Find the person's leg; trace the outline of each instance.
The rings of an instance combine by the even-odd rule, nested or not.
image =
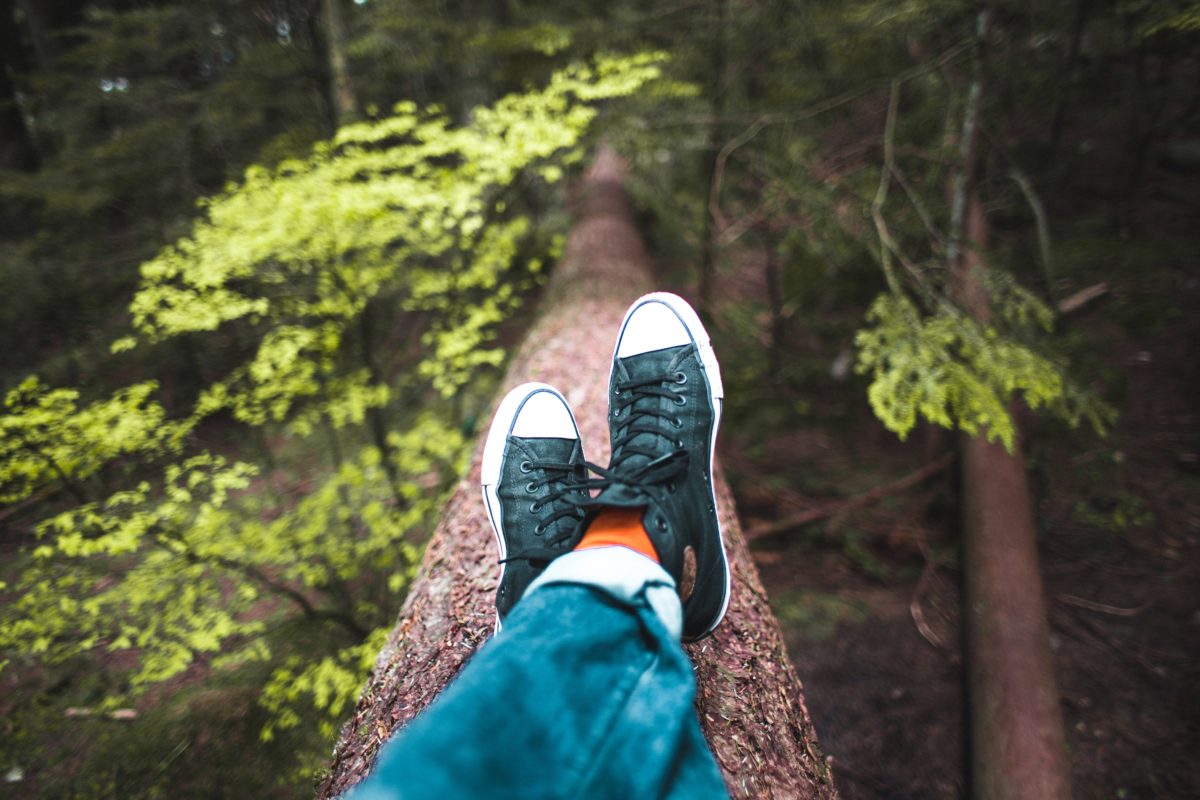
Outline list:
[[[583,460],[578,431],[565,399],[548,385],[528,384],[509,393],[495,416],[483,454],[483,495],[502,558],[496,610],[505,630],[478,654],[442,696],[386,747],[376,772],[354,797],[724,797],[725,789],[693,709],[694,677],[678,639],[698,639],[710,634],[724,616],[731,587],[712,486],[712,457],[723,397],[719,369],[706,332],[690,305],[671,294],[640,297],[627,314],[618,336],[609,388],[612,458],[607,469],[587,465],[604,478],[582,483]],[[594,500],[587,489],[603,489]]]
[[[622,547],[575,552],[553,562],[506,618],[503,630],[473,658],[441,697],[385,747],[374,774],[350,796],[355,800],[374,798],[575,798],[726,797],[723,781],[701,733],[693,705],[695,686],[690,663],[679,644],[681,613],[672,578],[650,560]]]

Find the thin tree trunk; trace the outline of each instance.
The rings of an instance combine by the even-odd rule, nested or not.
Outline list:
[[[734,797],[835,798],[831,774],[819,750],[798,679],[786,653],[782,636],[742,537],[727,484],[718,472],[717,493],[733,571],[733,590],[728,616],[712,637],[688,648],[698,680],[697,707],[701,722]],[[469,472],[457,488],[432,539],[399,618],[333,754],[330,772],[317,794],[324,799],[342,792],[367,775],[383,742],[433,700],[492,632],[497,571],[494,543],[479,496],[480,443]],[[514,360],[504,388],[531,379],[559,386],[573,406],[590,458],[603,464],[608,458],[607,385],[613,340],[628,303],[652,287],[649,262],[633,223],[615,155],[604,150],[584,183],[579,219],[570,236],[567,252],[541,299],[543,311]]]
[[[14,77],[27,71],[29,66],[24,47],[20,39],[15,10],[12,0],[0,0],[0,168],[30,171],[37,169],[40,161],[36,142],[26,123]]]
[[[974,796],[986,800],[1066,800],[1070,794],[1061,714],[1049,643],[1049,632],[1039,566],[1030,492],[1019,441],[1011,454],[1002,445],[988,442],[986,429],[975,436],[960,436],[964,505],[963,538],[965,618],[971,742],[971,783]],[[957,303],[984,325],[990,318],[989,300],[983,279],[987,221],[976,187],[984,72],[981,58],[970,84],[960,143],[960,166],[951,183],[952,220],[949,253],[950,288]],[[990,9],[980,13],[978,33],[981,49],[988,36]]]
[[[344,49],[345,32],[338,0],[321,0],[321,10],[328,63],[329,85],[329,94],[335,119],[335,127],[352,121],[357,117],[358,109],[357,101]]]
[[[784,359],[787,355],[785,348],[786,322],[784,310],[782,269],[774,243],[770,241],[769,232],[765,231],[768,244],[765,250],[764,279],[770,316],[770,341],[768,355],[768,371],[772,381],[777,382],[783,366]]]
[[[68,11],[64,13],[61,9],[45,10],[32,0],[15,0],[22,13],[25,31],[30,43],[37,73],[48,74],[52,69],[52,50],[47,28],[55,28],[59,30],[76,21],[78,14]],[[51,17],[49,24],[43,19],[44,15]]]
[[[718,164],[722,147],[720,138],[725,107],[726,37],[726,0],[714,0],[716,16],[712,42],[712,120],[709,126],[705,185],[710,187],[710,194],[718,173]],[[719,232],[713,207],[706,207],[701,230],[701,249],[697,291],[698,310],[706,321],[711,319],[711,307],[713,286],[719,255],[717,239]]]
[[[970,711],[972,787],[974,796],[988,800],[1052,799],[1070,797],[1064,733],[1051,652],[1030,492],[1019,440],[1011,454],[1000,444],[987,441],[985,432],[977,436],[961,435],[962,482],[964,498],[964,592]],[[971,196],[968,214],[969,247],[956,275],[958,299],[981,321],[988,321],[987,298],[980,279],[981,259],[977,256],[986,239],[986,220],[977,196]]]
[[[387,475],[393,496],[400,508],[405,505],[399,489],[400,481],[394,457],[394,449],[387,439],[388,419],[384,409],[377,407],[367,407],[366,412],[368,426],[372,439],[382,458],[382,467]],[[373,322],[374,310],[372,303],[368,302],[364,306],[359,318],[360,356],[367,370],[372,386],[381,386],[386,383],[385,376],[375,357],[374,350],[375,335]]]
[[[1077,0],[1076,8],[1068,52],[1064,62],[1063,70],[1055,90],[1056,94],[1055,108],[1052,120],[1049,152],[1053,155],[1058,153],[1066,118],[1066,111],[1074,86],[1083,36],[1092,0]]]

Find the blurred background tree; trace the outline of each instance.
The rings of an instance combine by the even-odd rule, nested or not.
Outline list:
[[[0,761],[26,795],[303,794],[402,597],[409,569],[488,407],[502,361],[567,223],[564,184],[601,131],[630,159],[645,230],[667,286],[691,293],[714,329],[730,387],[728,464],[743,509],[784,531],[797,497],[839,500],[905,471],[953,447],[936,426],[990,435],[1011,450],[1025,427],[1036,501],[1057,496],[1068,521],[1134,538],[1175,502],[1132,479],[1134,443],[1172,435],[1171,469],[1194,470],[1194,435],[1143,420],[1186,416],[1196,360],[1181,299],[1193,296],[1200,130],[1200,27],[1194,2],[992,3],[988,41],[977,38],[978,3],[699,0],[657,3],[232,0],[3,0],[0,4],[0,312],[2,389],[3,727]],[[856,573],[879,583],[910,570],[958,575],[952,485],[909,512],[947,535],[899,556],[854,524],[805,536],[831,540]],[[974,315],[952,279],[955,260],[976,251],[989,317]],[[808,430],[871,453],[852,464],[805,450],[771,451]],[[1150,343],[1173,353],[1147,401],[1125,366]],[[966,229],[973,203],[988,224],[985,248]],[[1157,518],[1167,536],[1191,511]],[[1106,319],[1078,321],[1100,297]],[[1105,538],[1071,551],[1099,558]],[[975,119],[970,157],[963,150],[966,119]],[[1093,454],[1062,467],[1058,451]],[[821,596],[799,618],[833,606]]]

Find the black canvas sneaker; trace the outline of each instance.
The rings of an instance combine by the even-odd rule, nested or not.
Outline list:
[[[485,445],[482,464],[482,483],[484,503],[499,546],[501,571],[496,599],[497,627],[550,560],[570,550],[589,495],[584,484],[587,476],[580,437],[572,412],[563,396],[547,384],[526,383],[510,391],[497,408]]]
[[[724,616],[729,602],[730,574],[718,519],[712,477],[713,454],[723,403],[723,388],[718,365],[708,335],[692,307],[680,297],[667,293],[652,293],[637,300],[627,312],[618,335],[610,378],[609,419],[612,456],[608,469],[595,469],[602,478],[591,483],[603,489],[590,506],[644,507],[643,523],[663,566],[676,581],[684,609],[683,639],[696,640],[710,634]]]

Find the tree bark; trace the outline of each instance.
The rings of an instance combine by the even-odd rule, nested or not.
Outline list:
[[[820,752],[798,680],[739,528],[728,486],[717,471],[717,496],[734,576],[728,616],[712,637],[688,647],[698,679],[696,710],[734,798],[835,798],[831,773]],[[317,796],[327,799],[344,791],[367,775],[382,744],[437,696],[492,631],[497,570],[494,543],[478,492],[482,438],[470,469],[454,493],[433,536],[400,616],[333,754],[330,771]],[[648,258],[633,223],[616,156],[603,150],[583,183],[579,212],[565,255],[545,291],[541,313],[511,365],[504,389],[532,379],[556,385],[571,402],[590,458],[604,464],[608,457],[607,384],[614,337],[628,304],[653,287]]]
[[[358,114],[357,100],[345,52],[345,31],[338,0],[321,0],[321,16],[323,24],[328,66],[330,103],[334,119],[334,128],[355,120]]]
[[[967,657],[972,795],[983,800],[1068,800],[1070,793],[1063,726],[1049,643],[1049,631],[1040,573],[1030,492],[1019,439],[1010,454],[1002,445],[990,442],[985,429],[974,436],[960,435],[962,490],[964,498],[963,543],[965,633]],[[952,219],[948,251],[949,287],[955,302],[984,325],[990,320],[989,298],[984,279],[988,225],[977,187],[980,132],[985,80],[984,51],[988,38],[992,12],[990,5],[979,13],[977,32],[979,51],[970,85],[959,146],[960,164],[950,184]]]
[[[1070,42],[1060,78],[1055,90],[1056,96],[1052,121],[1049,150],[1052,156],[1058,154],[1066,119],[1066,111],[1074,86],[1084,32],[1087,22],[1092,0],[1077,0]]]
[[[965,620],[971,741],[971,779],[974,796],[986,800],[1066,800],[1070,795],[1064,733],[1049,641],[1049,631],[1039,565],[1030,491],[1019,439],[1010,453],[1000,444],[987,441],[986,430],[975,436],[960,436],[964,504],[963,539]],[[986,219],[978,196],[972,192],[967,203],[967,245],[952,274],[956,298],[975,317],[986,324],[989,316],[988,300],[981,276],[983,265],[980,253],[986,242]]]
[[[714,183],[717,179],[722,147],[720,138],[725,107],[726,38],[726,0],[714,0],[716,21],[712,28],[712,105],[711,109],[712,119],[708,129],[708,146],[706,152],[706,186],[710,187],[710,205],[705,210],[701,231],[701,249],[697,288],[698,311],[706,322],[711,321],[712,289],[718,264],[719,250],[717,237],[721,234],[715,214],[717,209]]]
[[[39,167],[39,158],[36,143],[26,123],[14,77],[28,71],[28,62],[23,44],[20,39],[15,10],[12,0],[0,0],[0,168],[33,171]]]

